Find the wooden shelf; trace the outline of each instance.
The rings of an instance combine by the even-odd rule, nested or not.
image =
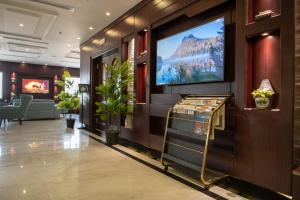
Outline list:
[[[263,33],[269,33],[274,32],[280,30],[281,19],[280,15],[277,15],[270,18],[265,19],[257,22],[253,22],[246,25],[246,37],[249,38],[255,37],[260,35]]]
[[[253,111],[268,112],[280,112],[280,109],[264,109],[250,108],[244,108],[245,111]]]
[[[272,11],[272,15],[277,15],[281,13],[281,8],[280,1],[282,0],[247,0],[247,14],[248,22],[253,22],[255,17],[255,15],[259,14],[259,13],[267,10],[271,10]]]

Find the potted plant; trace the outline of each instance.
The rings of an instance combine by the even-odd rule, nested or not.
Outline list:
[[[72,113],[76,112],[76,111],[79,107],[80,106],[79,91],[75,91],[74,93],[69,93],[64,90],[67,88],[74,88],[74,81],[69,80],[68,78],[72,76],[70,74],[68,71],[64,71],[62,78],[64,80],[59,80],[58,83],[58,85],[62,87],[63,89],[59,94],[58,96],[60,101],[59,102],[57,106],[58,109],[62,110],[66,110],[69,116],[66,119],[67,128],[74,128],[75,120],[77,119],[73,118],[72,117]]]
[[[128,87],[132,81],[133,77],[131,69],[131,65],[132,65],[129,61],[121,62],[120,58],[116,58],[112,65],[107,65],[106,70],[108,76],[104,82],[100,85],[96,87],[96,93],[101,96],[103,100],[95,103],[97,107],[96,114],[97,112],[101,119],[107,122],[106,134],[106,144],[111,145],[117,144],[119,136],[119,129],[117,125],[118,123],[116,119],[117,117],[118,119],[120,115],[125,114],[132,112],[132,105],[128,103],[133,98],[132,94],[127,92]]]
[[[271,90],[266,88],[262,89],[257,89],[255,90],[251,93],[255,101],[256,107],[259,109],[265,109],[271,107],[271,98],[274,94],[275,93]]]

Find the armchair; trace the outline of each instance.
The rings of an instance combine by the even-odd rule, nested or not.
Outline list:
[[[15,106],[11,105],[0,107],[0,128],[1,126],[3,121],[8,120],[8,121],[11,120],[16,119],[18,120],[20,125],[22,125],[22,120],[26,113],[33,98],[31,95],[22,95],[21,98],[21,103],[19,106]]]
[[[4,103],[6,102],[0,102],[0,107],[11,105],[13,104],[13,100],[17,98],[16,96],[12,96],[10,100],[11,101]]]

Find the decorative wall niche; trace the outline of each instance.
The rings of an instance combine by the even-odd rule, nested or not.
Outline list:
[[[148,43],[147,39],[148,41],[148,33],[147,29],[145,29],[139,32],[138,33],[138,48],[137,50],[138,56],[142,56],[146,54],[147,54]]]
[[[142,63],[137,65],[136,74],[136,103],[146,103],[146,89],[147,71],[147,65],[146,63]]]
[[[280,0],[248,0],[248,23],[251,23],[255,21],[255,16],[259,14],[261,12],[263,12],[267,10],[271,10],[272,12],[271,16],[279,15],[281,11],[280,12],[281,2]]]
[[[255,89],[259,88],[260,84],[263,79],[269,79],[273,88],[275,93],[272,104],[272,108],[279,108],[280,101],[281,85],[281,71],[280,48],[280,37],[279,33],[275,33],[269,35],[252,38],[248,40],[248,50],[247,81],[246,86],[247,91],[247,95],[246,104],[248,109],[254,107],[253,100],[251,93]]]

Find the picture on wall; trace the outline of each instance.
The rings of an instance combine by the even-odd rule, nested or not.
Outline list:
[[[156,79],[156,85],[161,85],[184,84],[204,82],[220,81],[224,81],[224,17],[222,17],[213,21],[171,36],[157,41]]]
[[[49,80],[33,79],[22,79],[22,93],[39,94],[48,94],[49,92]]]

